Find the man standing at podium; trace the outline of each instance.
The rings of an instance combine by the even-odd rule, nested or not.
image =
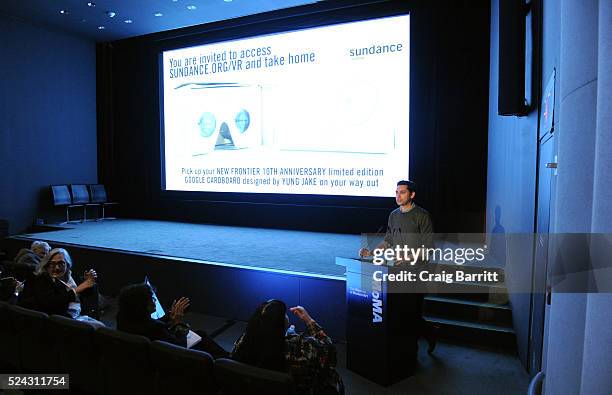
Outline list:
[[[430,214],[424,209],[414,203],[414,199],[416,192],[416,186],[414,182],[407,180],[402,180],[397,183],[396,192],[396,202],[399,207],[393,211],[389,216],[387,230],[384,239],[375,249],[382,250],[399,246],[402,248],[406,245],[411,248],[420,248],[423,244],[426,248],[433,246],[433,227]],[[359,252],[361,257],[367,257],[372,256],[372,252],[367,248],[361,248]],[[403,265],[412,258],[403,256],[396,259],[396,265]]]
[[[414,198],[416,194],[416,184],[409,180],[402,180],[397,183],[396,192],[396,202],[399,207],[389,214],[388,225],[384,239],[376,248],[381,250],[398,247],[405,251],[404,247],[417,249],[423,247],[428,248],[433,247],[433,226],[430,214],[424,209],[414,203]],[[433,327],[422,318],[422,309],[424,294],[420,293],[405,294],[407,309],[406,314],[414,322],[410,323],[416,328],[418,335],[425,337],[429,343],[428,352],[433,353],[436,341]],[[412,256],[400,256],[395,259],[395,266],[406,266],[410,264],[420,266],[427,262],[421,258]],[[360,257],[367,257],[372,256],[372,252],[366,247],[359,250]]]

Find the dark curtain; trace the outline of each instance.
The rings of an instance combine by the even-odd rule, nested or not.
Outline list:
[[[113,47],[112,43],[102,43],[97,45],[96,49],[97,85],[97,128],[98,182],[105,185],[109,194],[113,189],[113,182],[115,178],[115,160],[114,143],[115,129],[114,125],[113,72]]]

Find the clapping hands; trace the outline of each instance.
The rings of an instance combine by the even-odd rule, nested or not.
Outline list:
[[[181,322],[182,318],[183,318],[184,312],[188,306],[189,306],[190,302],[189,298],[182,297],[179,299],[174,301],[170,310],[169,314],[171,318],[173,323],[177,323]]]
[[[307,325],[313,322],[314,321],[304,307],[300,306],[296,306],[289,309],[289,310],[305,323]]]
[[[78,285],[76,289],[75,288],[76,293],[80,293],[94,286],[96,282],[97,278],[97,274],[95,270],[91,269],[84,273],[84,281],[80,284]]]

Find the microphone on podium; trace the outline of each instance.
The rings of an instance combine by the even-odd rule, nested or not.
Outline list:
[[[371,255],[365,256],[361,256],[361,254],[359,255],[359,259],[365,261],[369,261],[367,262],[373,261],[374,258],[372,254],[374,249],[378,243],[376,238],[371,238],[373,239],[369,244],[367,241],[367,235],[366,237],[366,247],[364,247],[369,253]],[[374,234],[376,235],[380,234],[383,229],[386,226],[382,224]],[[361,251],[363,248],[359,250]]]

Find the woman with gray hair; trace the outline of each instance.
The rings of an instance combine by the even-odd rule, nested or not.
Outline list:
[[[77,285],[71,275],[72,261],[68,252],[62,248],[54,248],[41,261],[35,273],[35,277],[25,282],[25,286],[19,297],[19,304],[23,307],[44,312],[48,314],[55,314],[90,322],[95,325],[103,325],[102,323],[89,317],[82,319],[80,302],[84,298],[97,298],[98,296],[94,289],[97,277],[96,272],[92,269],[85,272],[84,281]]]

